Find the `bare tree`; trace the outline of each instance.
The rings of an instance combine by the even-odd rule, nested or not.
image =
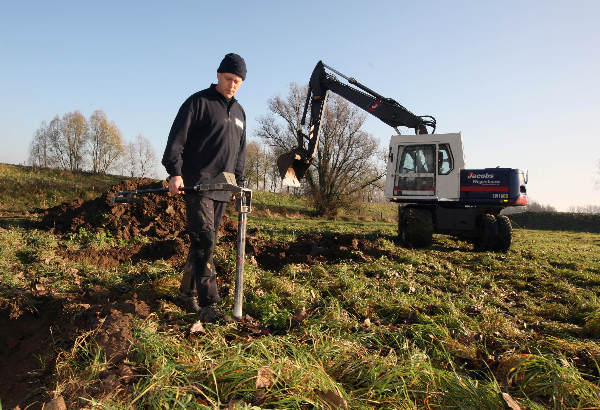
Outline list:
[[[36,132],[30,147],[30,161],[32,165],[46,167],[55,167],[74,171],[78,171],[82,169],[85,161],[86,150],[85,149],[85,142],[87,138],[87,121],[83,115],[77,111],[71,113],[65,114],[61,119],[57,114],[49,123],[43,122],[40,127]]]
[[[569,212],[573,213],[592,214],[600,214],[600,205],[582,205],[578,206],[570,206],[569,208]]]
[[[277,155],[275,155],[272,148],[264,145],[258,141],[249,141],[246,147],[246,161],[245,178],[250,188],[259,189],[272,192],[276,192],[281,185],[281,179],[276,164]]]
[[[120,131],[114,122],[109,122],[105,114],[102,110],[96,110],[91,116],[89,122],[89,135],[91,170],[96,173],[106,173],[121,155],[123,151],[122,137]]]
[[[307,189],[319,214],[335,215],[339,208],[349,203],[354,194],[380,181],[385,176],[385,171],[378,163],[378,144],[373,137],[362,129],[366,116],[356,107],[333,93],[328,100],[321,124],[321,131],[317,156],[306,174]],[[296,145],[296,130],[301,128],[300,124],[307,88],[292,84],[286,100],[278,96],[268,100],[270,113],[259,119],[259,128],[256,134],[276,150],[289,150]]]
[[[260,171],[260,153],[262,148],[260,143],[255,141],[249,141],[246,146],[246,165],[244,175],[244,177],[247,182],[248,186],[254,189],[259,189]]]
[[[261,137],[268,145],[277,148],[280,153],[288,151],[297,144],[296,131],[302,128],[300,124],[307,90],[307,86],[302,87],[295,83],[291,83],[288,95],[285,99],[278,95],[268,100],[268,108],[271,113],[259,119],[259,128],[256,132],[257,136]]]
[[[530,198],[528,201],[527,210],[527,211],[532,212],[557,212],[556,208],[550,205],[545,205],[534,200]]]
[[[157,158],[154,150],[149,140],[142,136],[143,135],[138,135],[136,139],[137,151],[137,156],[139,167],[139,177],[155,177],[155,170],[157,162]]]
[[[134,142],[130,142],[125,144],[123,152],[120,163],[121,174],[133,177],[137,176],[137,171],[136,150]]]
[[[110,168],[115,169],[123,155],[123,145],[121,132],[113,121],[109,121],[102,110],[98,110],[93,113],[88,121],[78,110],[60,116],[56,115],[49,123],[43,122],[35,133],[30,145],[29,162],[35,166],[60,168],[75,171],[86,169],[99,173],[106,173]],[[132,152],[136,153],[135,163],[143,174],[149,175],[156,162],[153,150],[149,143],[140,136]],[[145,160],[140,168],[140,155]]]
[[[265,151],[265,172],[267,176],[265,180],[269,181],[269,186],[268,190],[271,192],[277,192],[284,187],[282,187],[282,181],[276,162],[279,155],[276,150],[271,147]],[[287,193],[290,193],[289,188]]]
[[[49,125],[44,121],[37,130],[31,143],[28,163],[35,167],[42,167],[47,168],[52,165],[52,153],[50,145]]]
[[[155,177],[155,171],[157,164],[157,158],[154,149],[151,144],[150,141],[141,135],[138,135],[134,141],[126,144],[124,148],[120,166],[123,174],[133,177],[148,178]]]
[[[54,147],[59,154],[58,159],[64,169],[68,169],[72,171],[79,171],[83,169],[86,151],[85,152],[88,135],[88,126],[86,118],[78,110],[70,113],[64,114],[60,122],[60,128],[58,133],[53,133],[54,139]]]

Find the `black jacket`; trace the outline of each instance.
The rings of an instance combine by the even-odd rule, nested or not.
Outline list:
[[[243,186],[244,180],[246,133],[246,118],[244,110],[234,97],[228,100],[215,89],[215,83],[208,88],[198,92],[189,97],[182,105],[173,123],[163,157],[162,162],[170,176],[182,175],[186,187],[201,183],[207,183],[220,173],[225,171],[234,173],[238,184]],[[228,192],[206,192],[201,195],[220,201],[227,201],[229,197]]]

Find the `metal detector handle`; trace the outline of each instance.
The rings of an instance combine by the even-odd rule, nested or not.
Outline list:
[[[244,270],[244,265],[246,238],[247,218],[247,213],[251,212],[251,200],[252,192],[251,190],[242,188],[236,195],[236,209],[238,213],[237,259],[236,262],[236,271],[234,296],[233,315],[235,319],[240,320],[242,319],[243,292]]]

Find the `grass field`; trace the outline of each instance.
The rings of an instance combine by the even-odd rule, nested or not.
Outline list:
[[[164,257],[157,251],[172,242],[143,238],[123,244],[100,228],[59,235],[35,227],[34,208],[44,206],[36,199],[43,196],[48,206],[86,189],[85,177],[71,194],[52,194],[52,184],[45,184],[35,196],[20,197],[32,183],[20,174],[23,190],[11,190],[2,185],[2,210],[20,210],[0,219],[0,351],[5,353],[0,360],[0,398],[4,407],[36,405],[61,397],[69,408],[452,408],[483,409],[526,408],[599,408],[600,344],[600,234],[516,229],[512,248],[506,253],[474,252],[469,244],[436,234],[430,249],[405,249],[394,243],[395,225],[386,205],[361,215],[350,213],[335,221],[313,218],[300,198],[264,193],[255,195],[255,213],[249,216],[244,312],[250,316],[244,322],[205,326],[197,332],[190,331],[195,319],[175,303],[183,255]],[[226,234],[214,253],[222,284],[224,310],[232,307],[235,245]],[[109,179],[89,183],[107,188],[114,180]],[[23,170],[0,166],[3,176]],[[44,181],[43,172],[31,172],[31,177]]]

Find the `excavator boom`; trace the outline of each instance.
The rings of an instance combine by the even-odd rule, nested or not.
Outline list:
[[[327,92],[331,91],[359,107],[394,128],[398,134],[400,133],[397,127],[402,126],[414,129],[416,134],[428,134],[427,126],[435,130],[436,123],[434,118],[430,116],[418,116],[409,111],[395,100],[383,96],[361,84],[353,78],[349,78],[332,68],[319,61],[315,67],[311,76],[301,124],[305,125],[306,115],[310,105],[311,112],[309,134],[305,135],[301,130],[297,130],[298,146],[278,158],[277,163],[280,174],[283,179],[283,185],[290,186],[300,186],[299,181],[305,174],[316,155],[323,113],[326,104]],[[340,81],[334,75],[327,73],[326,68],[345,79],[349,84]]]

